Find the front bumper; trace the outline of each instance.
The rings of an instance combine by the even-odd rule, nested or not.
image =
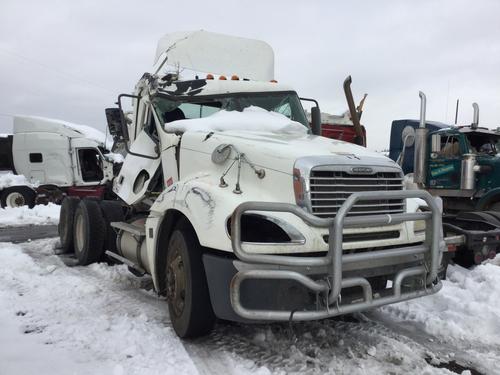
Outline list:
[[[222,267],[226,272],[214,272],[216,259],[209,256],[204,258],[213,306],[217,315],[226,319],[260,321],[315,320],[372,308],[435,293],[442,287],[437,275],[443,248],[441,212],[431,195],[424,191],[388,191],[384,192],[365,192],[352,194],[345,202],[333,219],[324,219],[313,216],[295,205],[283,203],[245,202],[236,208],[231,221],[232,243],[233,251],[238,260],[219,259],[219,265],[231,263],[231,267]],[[325,256],[295,256],[249,253],[242,249],[241,234],[241,216],[248,211],[292,212],[309,225],[329,229],[329,249]],[[363,252],[344,254],[342,236],[344,228],[378,226],[416,220],[426,220],[426,235],[423,243],[400,247],[395,247]],[[348,212],[357,201],[378,199],[399,198],[421,198],[427,202],[430,212],[424,212],[347,217]],[[381,280],[392,280],[392,286],[387,289]],[[232,311],[228,311],[228,295]],[[214,278],[219,280],[214,285]]]

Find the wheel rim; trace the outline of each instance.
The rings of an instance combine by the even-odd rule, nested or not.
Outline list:
[[[174,314],[178,317],[182,315],[185,306],[186,288],[186,278],[183,259],[177,249],[175,251],[167,268],[167,298],[173,309]]]
[[[85,236],[84,229],[83,217],[81,214],[77,214],[75,218],[75,234],[74,232],[75,240],[75,251],[80,252],[82,252],[84,245],[84,234]]]
[[[26,204],[24,196],[21,193],[17,192],[13,192],[9,194],[8,194],[6,198],[6,206],[11,208],[24,206]]]

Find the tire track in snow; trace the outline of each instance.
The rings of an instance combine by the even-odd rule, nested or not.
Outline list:
[[[427,363],[425,358],[429,356],[446,360],[446,352],[459,350],[442,342],[428,340],[434,338],[426,333],[412,334],[411,330],[404,330],[402,325],[396,322],[388,324],[383,313],[377,312],[315,322],[293,323],[292,330],[288,324],[245,325],[223,322],[219,323],[213,333],[207,337],[183,342],[184,347],[199,374],[223,373],[227,374],[250,373],[304,374],[337,373],[363,374],[370,373],[412,373],[451,374],[448,370],[435,368]],[[158,370],[161,366],[151,353],[156,349],[160,340],[172,341],[181,348],[181,341],[173,337],[165,301],[156,297],[151,291],[151,282],[149,278],[138,279],[127,272],[123,266],[93,265],[89,267],[68,267],[45,246],[55,244],[55,239],[22,244],[23,251],[30,256],[42,272],[63,274],[60,282],[66,282],[69,290],[79,284],[106,294],[104,313],[95,323],[113,325],[109,320],[120,318],[112,312],[118,309],[128,318],[120,327],[124,329],[140,328],[145,342],[151,341],[151,335],[156,346],[145,350],[121,348],[124,353],[111,353],[114,357],[124,355],[124,361],[134,362],[129,368],[131,373],[142,373],[145,368],[138,364],[136,357],[144,361],[152,361],[151,366]],[[28,316],[19,318],[36,327],[45,324],[50,328],[54,321],[47,322],[36,315],[28,302],[24,301]],[[29,298],[30,288],[20,282],[15,287]],[[54,314],[63,314],[68,312],[63,310],[53,310]],[[138,327],[129,327],[134,325],[134,319],[139,320]],[[55,317],[56,322],[64,319]],[[75,338],[81,341],[86,338]]]

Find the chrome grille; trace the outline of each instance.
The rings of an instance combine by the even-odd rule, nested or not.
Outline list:
[[[331,217],[335,216],[338,210],[347,198],[354,192],[373,191],[397,191],[403,189],[403,180],[401,172],[377,172],[369,175],[351,174],[346,171],[338,171],[318,169],[312,169],[310,173],[310,181],[311,205],[312,213],[320,217]],[[404,212],[404,201],[401,199],[383,199],[379,200],[362,201],[353,206],[348,216],[359,215],[382,214],[400,213]]]

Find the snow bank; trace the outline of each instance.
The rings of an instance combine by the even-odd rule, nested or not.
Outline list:
[[[1,333],[0,338],[0,374],[7,374],[38,375],[40,374],[61,375],[73,374],[84,375],[95,375],[97,367],[104,373],[113,374],[113,367],[108,365],[108,369],[100,363],[97,365],[95,360],[70,351],[59,348],[54,348],[54,345],[50,345],[50,341],[44,342],[40,342],[38,336],[24,333],[30,330],[28,327],[20,327],[15,314],[8,314],[7,309],[2,308],[0,311],[0,329]],[[3,293],[0,289],[0,300],[3,300]]]
[[[167,312],[167,303],[143,288],[148,285],[147,280],[133,277],[124,266],[108,266],[104,264],[95,264],[88,267],[67,267],[53,252],[54,240],[41,240],[19,246],[5,243],[0,245],[0,262],[2,269],[0,276],[0,305],[4,314],[10,316],[10,322],[16,324],[17,330],[33,340],[31,348],[37,343],[39,347],[46,347],[44,363],[46,367],[53,364],[56,371],[45,372],[37,369],[36,353],[25,349],[22,345],[18,349],[23,358],[8,356],[11,348],[0,345],[0,373],[25,374],[55,373],[60,374],[79,374],[77,363],[88,362],[93,371],[83,373],[126,375],[172,374],[179,375],[198,374],[197,370],[170,325]],[[70,363],[66,369],[60,369],[60,354],[65,352],[63,363]],[[22,372],[26,368],[31,371]]]
[[[215,113],[205,118],[180,120],[174,121],[165,125],[166,130],[170,132],[201,131],[222,131],[235,130],[265,132],[278,133],[293,133],[306,134],[308,130],[305,126],[298,122],[290,120],[289,118],[279,113],[268,111],[259,107],[253,106],[245,108],[242,112],[236,111],[227,111],[223,110]]]
[[[58,224],[59,218],[60,206],[52,203],[47,204],[49,205],[38,205],[31,209],[26,206],[13,208],[0,208],[0,227],[11,226],[29,225],[30,224],[34,225],[49,224]]]
[[[386,311],[399,320],[417,322],[429,333],[446,340],[463,342],[470,346],[487,344],[493,347],[500,347],[500,254],[492,261],[478,266],[470,271],[456,265],[448,267],[447,280],[443,280],[443,287],[441,291],[434,295],[390,306],[384,307],[384,311]]]
[[[446,370],[433,368],[425,363],[423,349],[404,337],[381,329],[370,322],[328,320],[293,324],[293,332],[287,323],[259,325],[221,324],[214,333],[202,339],[182,343],[176,336],[169,321],[166,301],[152,293],[151,278],[135,278],[125,267],[96,264],[86,267],[68,267],[51,250],[56,240],[42,240],[20,245],[0,244],[0,304],[3,312],[0,316],[0,333],[4,324],[15,327],[32,345],[13,348],[4,346],[0,336],[0,373],[38,375],[50,364],[54,363],[53,375],[63,374],[60,364],[64,363],[67,375],[93,368],[96,375],[103,374],[129,375],[138,374],[217,374],[232,375],[257,374],[349,374],[356,375],[379,374],[452,374]],[[46,357],[39,368],[37,343]],[[77,367],[80,362],[89,363],[85,370]],[[16,344],[22,340],[11,332]]]
[[[3,189],[12,186],[20,186],[18,185],[32,186],[32,184],[22,175],[16,175],[12,173],[8,172],[9,173],[0,173],[0,189]]]

